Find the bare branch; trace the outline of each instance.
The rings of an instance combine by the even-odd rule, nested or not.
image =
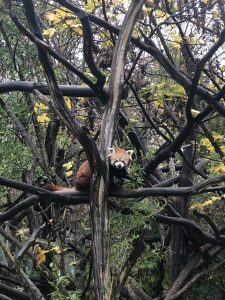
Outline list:
[[[97,85],[101,88],[102,88],[104,84],[106,79],[104,74],[96,65],[94,61],[93,54],[92,55],[93,47],[92,30],[91,28],[88,16],[85,12],[81,11],[78,15],[79,18],[81,22],[83,30],[83,41],[84,39],[83,46],[83,51],[86,63],[87,63],[89,68],[92,73],[97,79]]]
[[[16,264],[15,267],[17,274],[20,278],[21,283],[28,295],[34,300],[45,300],[45,299],[41,293],[40,291],[29,278],[22,269],[19,264]],[[0,240],[0,246],[5,255],[11,263],[15,264],[15,259],[9,250],[4,243]]]
[[[1,97],[0,100],[0,104],[14,124],[15,124],[19,134],[22,136],[27,145],[30,149],[40,166],[43,170],[46,170],[46,167],[42,157],[39,152],[36,146],[32,140],[30,138],[26,130],[22,124],[13,111],[9,104],[7,104]]]
[[[21,81],[3,81],[5,82],[0,82],[0,93],[5,93],[13,91],[32,92],[36,89],[40,92],[45,95],[50,95],[50,92],[48,87],[47,84],[41,82]],[[96,96],[96,95],[93,90],[89,87],[74,85],[59,85],[59,88],[64,96],[68,96],[87,97],[92,97]],[[104,90],[107,95],[108,92],[108,87],[105,87]]]
[[[16,264],[18,264],[23,257],[27,252],[29,249],[34,243],[37,237],[40,232],[46,225],[47,224],[44,224],[38,228],[33,232],[31,237],[30,238],[26,243],[20,250],[16,256],[15,261]]]
[[[184,293],[199,280],[203,277],[216,270],[220,268],[225,265],[225,260],[220,261],[222,262],[216,264],[210,268],[207,269],[201,272],[200,272],[191,278],[186,285],[185,285],[177,292],[176,293],[166,297],[165,300],[174,300],[181,296]]]

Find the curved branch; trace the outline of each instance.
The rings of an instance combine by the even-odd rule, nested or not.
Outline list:
[[[210,218],[208,214],[204,212],[200,212],[196,210],[193,210],[193,214],[200,218],[204,218],[205,220],[209,225],[213,231],[217,239],[221,238],[220,237],[220,234],[219,230],[211,218]]]
[[[174,300],[181,296],[184,293],[195,283],[200,279],[205,276],[214,271],[225,265],[225,260],[220,261],[222,262],[216,264],[210,268],[207,269],[200,272],[191,278],[179,291],[174,294],[170,295],[170,296],[165,298],[165,300]]]
[[[225,28],[221,33],[219,38],[217,41],[208,51],[201,59],[196,66],[196,70],[194,75],[193,78],[188,97],[188,99],[186,107],[186,111],[187,119],[189,120],[193,118],[191,111],[192,106],[193,106],[195,94],[196,94],[199,80],[204,67],[207,62],[214,54],[218,49],[224,43],[225,39]]]
[[[192,234],[195,233],[197,237],[198,243],[202,244],[209,243],[213,244],[214,245],[225,245],[225,236],[220,236],[219,240],[213,235],[207,233],[201,230],[201,228],[194,222],[190,220],[183,218],[172,217],[166,216],[159,214],[155,214],[154,216],[157,222],[173,225],[178,225],[183,227],[188,230],[191,230]]]
[[[93,35],[88,16],[85,12],[81,11],[78,15],[79,18],[81,22],[83,30],[83,51],[86,63],[87,63],[89,68],[92,73],[97,79],[97,85],[101,88],[102,88],[106,80],[106,78],[104,74],[96,65],[92,54],[93,48],[93,40],[92,35]]]

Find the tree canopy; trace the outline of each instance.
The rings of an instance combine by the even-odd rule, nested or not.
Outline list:
[[[0,109],[1,113],[0,126],[0,197],[0,257],[0,299],[100,299],[144,299],[148,300],[197,299],[223,299],[225,294],[224,268],[225,262],[225,224],[224,220],[225,144],[224,128],[225,108],[225,7],[223,0],[50,0],[0,0],[1,15],[0,24]],[[133,160],[129,170],[129,179],[114,189],[109,183],[109,169],[107,153],[109,147],[118,147],[134,150]],[[73,188],[79,166],[87,159],[90,165],[92,175],[90,189],[86,191],[53,192],[48,189],[51,184]]]

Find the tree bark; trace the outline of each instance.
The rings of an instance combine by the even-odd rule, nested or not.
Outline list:
[[[170,285],[172,286],[176,279],[179,275],[187,261],[187,240],[185,236],[184,231],[178,226],[171,226],[171,242],[170,249],[171,247],[170,266]],[[180,177],[179,187],[186,187],[192,185],[192,171],[190,167],[192,164],[194,152],[193,137],[191,134],[186,141],[186,146],[183,153],[186,159],[183,162],[181,173],[181,179]],[[190,199],[190,196],[185,196],[183,197],[177,197],[173,205],[176,211],[184,218],[188,218],[188,211]],[[186,300],[186,295],[184,293],[178,300]]]
[[[124,70],[125,60],[131,34],[139,12],[146,0],[133,0],[126,15],[114,50],[112,63],[109,100],[106,107],[101,126],[101,131],[99,141],[99,148],[101,159],[101,164],[94,172],[92,180],[91,197],[91,216],[92,238],[92,243],[94,270],[94,276],[96,296],[97,300],[112,299],[113,295],[110,271],[109,256],[109,238],[108,217],[109,179],[109,168],[107,162],[107,152],[109,147],[111,147],[115,125],[115,121],[119,113],[120,102],[122,89],[122,85],[124,78]]]

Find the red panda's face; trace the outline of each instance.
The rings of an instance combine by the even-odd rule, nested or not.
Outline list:
[[[131,163],[132,159],[133,150],[127,150],[119,148],[113,149],[115,148],[109,148],[108,151],[108,156],[109,164],[113,166],[118,169],[122,169],[126,167]]]

